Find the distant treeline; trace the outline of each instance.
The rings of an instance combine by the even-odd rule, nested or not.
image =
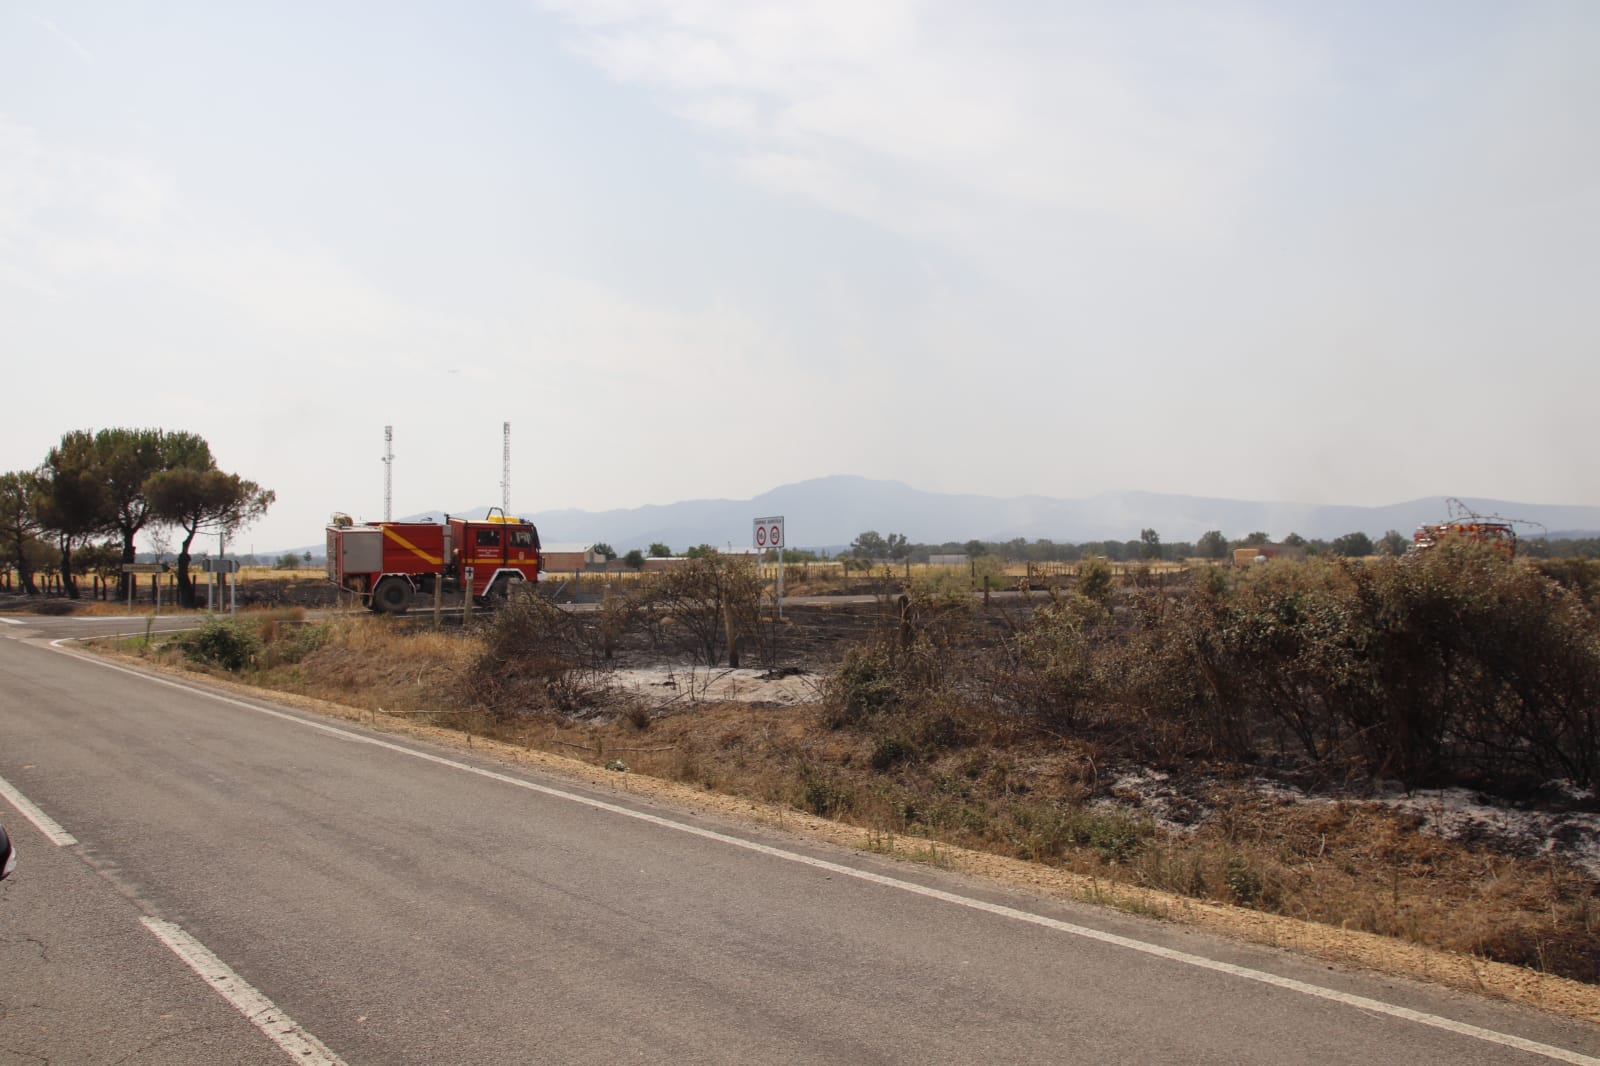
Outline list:
[[[852,544],[837,552],[784,549],[785,561],[806,562],[832,557],[861,560],[926,563],[935,555],[963,554],[974,559],[990,555],[1011,562],[1071,562],[1099,557],[1114,562],[1141,560],[1177,562],[1193,558],[1226,559],[1234,549],[1273,543],[1267,533],[1259,531],[1231,540],[1218,531],[1209,531],[1196,542],[1163,542],[1156,530],[1145,529],[1138,540],[1118,541],[1059,542],[1046,538],[1031,541],[1020,537],[1004,541],[967,540],[934,544],[910,542],[903,535],[865,531]],[[1358,557],[1403,555],[1412,540],[1393,529],[1376,539],[1357,531],[1330,540],[1305,538],[1291,532],[1280,543],[1304,549],[1307,555]],[[1518,553],[1533,558],[1600,558],[1600,538],[1526,538],[1518,541]]]
[[[1146,529],[1139,539],[1077,542],[1058,542],[1044,537],[1032,541],[1019,537],[1004,541],[973,540],[935,544],[909,542],[897,533],[883,536],[869,530],[836,555],[841,557],[880,559],[926,563],[935,555],[964,554],[972,558],[995,556],[1011,562],[1069,562],[1098,557],[1114,562],[1140,560],[1181,561],[1192,558],[1230,558],[1233,549],[1273,543],[1267,533],[1258,531],[1232,540],[1218,531],[1210,531],[1196,542],[1163,542],[1155,530]],[[1280,543],[1303,548],[1308,555],[1359,557],[1403,554],[1412,540],[1392,529],[1376,540],[1361,532],[1353,532],[1330,540],[1287,534]],[[1540,538],[1519,539],[1518,553],[1533,558],[1600,558],[1600,538]],[[784,552],[787,561],[802,562],[824,557],[822,553],[791,549]]]

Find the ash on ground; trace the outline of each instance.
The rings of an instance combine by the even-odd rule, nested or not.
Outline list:
[[[702,703],[737,702],[766,707],[787,707],[815,701],[818,694],[819,677],[791,668],[785,669],[708,667],[690,664],[667,664],[663,665],[617,668],[609,673],[607,680],[613,691],[639,699],[657,709],[684,707]]]
[[[1600,883],[1600,818],[1594,794],[1562,782],[1550,782],[1541,792],[1562,799],[1531,810],[1466,788],[1406,790],[1397,783],[1385,782],[1369,794],[1311,794],[1295,786],[1261,777],[1242,781],[1208,777],[1183,778],[1143,767],[1124,770],[1113,780],[1102,803],[1135,810],[1170,832],[1191,832],[1215,814],[1217,804],[1240,791],[1282,803],[1321,804],[1337,803],[1364,804],[1410,813],[1419,819],[1418,831],[1444,839],[1523,858],[1550,856],[1568,863]]]

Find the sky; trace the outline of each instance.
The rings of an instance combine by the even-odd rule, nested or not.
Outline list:
[[[1362,506],[1449,495],[1600,505],[1594,422],[1600,370],[1600,5],[1588,0],[1194,3],[620,0],[224,4],[11,1],[0,12],[0,470],[31,469],[68,430],[152,425],[205,436],[222,467],[275,490],[278,502],[239,542],[260,551],[319,542],[330,512],[382,518],[384,426],[394,426],[393,513],[499,504],[503,423],[510,422],[512,510],[611,509],[697,498],[748,498],[788,482],[841,473],[900,480],[927,491],[1074,497],[1129,490]]]

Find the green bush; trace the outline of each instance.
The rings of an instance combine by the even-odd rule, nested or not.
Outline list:
[[[194,661],[220,667],[236,673],[251,664],[262,649],[261,641],[252,630],[232,620],[213,619],[206,622],[185,641],[184,650],[187,657]]]
[[[1100,629],[1110,617],[1102,603],[1076,593],[1064,598],[1057,598],[1037,609],[1016,631],[1006,662],[996,682],[996,689],[1029,718],[1050,730],[1073,730],[1085,726],[1089,710],[1100,692],[1096,666]]]
[[[1096,558],[1083,560],[1075,568],[1076,588],[1079,594],[1103,606],[1108,606],[1114,587],[1113,572],[1111,566],[1104,560]]]
[[[899,695],[892,666],[885,648],[880,643],[853,647],[849,649],[839,670],[830,681],[827,692],[828,723],[835,728],[854,723],[883,711],[898,701]]]

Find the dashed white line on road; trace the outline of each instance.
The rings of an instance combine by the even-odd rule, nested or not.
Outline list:
[[[200,942],[175,924],[143,915],[141,923],[231,1005],[289,1056],[291,1061],[314,1066],[345,1066],[344,1061],[313,1035],[305,1030],[270,1000],[230,968]]]
[[[52,843],[57,846],[70,846],[78,843],[75,837],[45,813],[4,778],[0,778],[0,793]]]

